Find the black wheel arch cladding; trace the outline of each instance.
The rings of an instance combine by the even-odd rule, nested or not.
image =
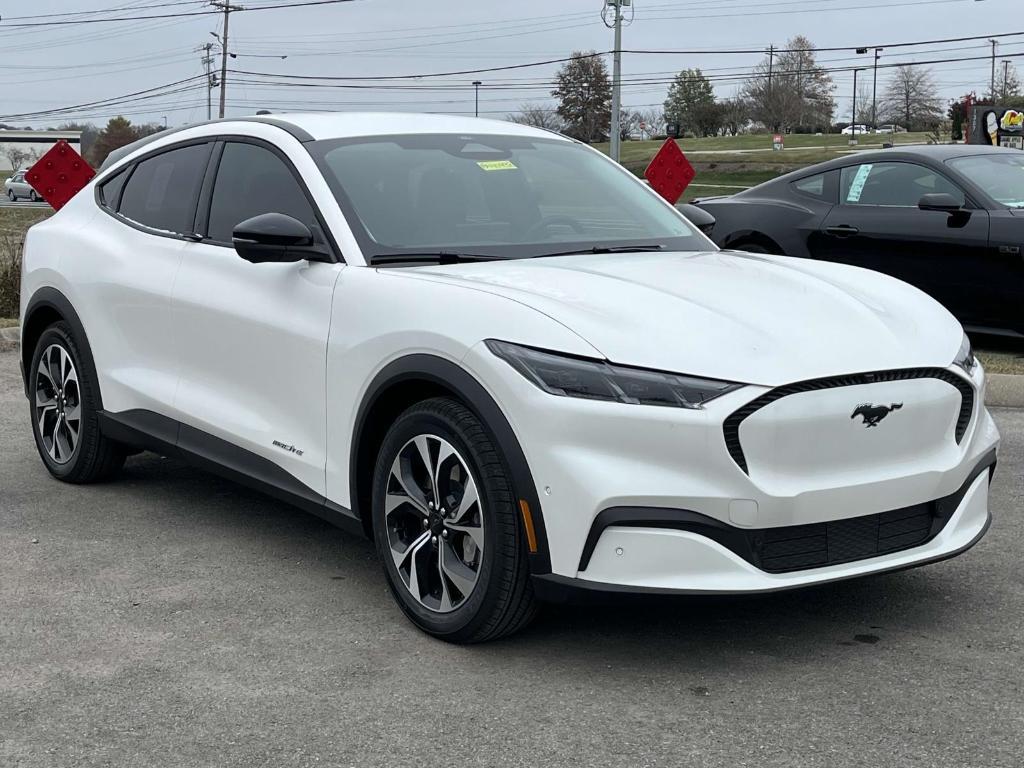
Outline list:
[[[464,368],[446,359],[427,354],[413,354],[395,360],[380,371],[370,384],[357,411],[350,458],[351,506],[370,534],[373,473],[378,453],[389,425],[400,412],[413,403],[439,395],[453,397],[460,401],[482,422],[507,463],[517,498],[525,500],[529,506],[537,542],[537,552],[529,554],[530,569],[533,574],[549,573],[551,569],[542,509],[534,480],[521,445],[504,413],[480,382]]]
[[[46,328],[58,321],[63,321],[69,325],[78,343],[81,362],[86,374],[96,383],[96,410],[103,410],[102,396],[90,342],[82,322],[70,301],[58,289],[51,287],[42,287],[35,292],[28,303],[22,323],[22,337],[21,364],[26,398],[31,396],[28,372],[37,341]]]

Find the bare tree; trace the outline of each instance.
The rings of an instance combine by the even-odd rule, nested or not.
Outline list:
[[[16,172],[30,159],[29,154],[14,144],[3,145],[3,153],[8,161],[12,172]]]
[[[752,116],[771,130],[805,130],[820,129],[830,124],[835,108],[833,94],[835,86],[825,69],[817,64],[814,45],[808,38],[798,35],[788,41],[786,48],[761,62],[744,85],[741,93],[751,106]]]
[[[996,91],[997,104],[1004,104],[1009,100],[1021,96],[1021,81],[1015,66],[1010,62],[1004,62],[1002,66],[997,70]]]
[[[720,103],[721,109],[721,123],[726,133],[733,136],[737,135],[747,127],[752,109],[750,103],[739,94],[731,98],[725,99]]]
[[[507,115],[507,121],[553,131],[560,131],[562,127],[562,121],[555,109],[541,104],[525,103],[521,105],[518,113]]]
[[[881,107],[888,121],[902,125],[909,131],[926,129],[935,125],[942,117],[941,103],[930,70],[924,67],[913,65],[905,65],[896,68],[884,94]]]
[[[871,85],[860,80],[858,84],[856,96],[857,101],[856,108],[855,122],[860,125],[878,127],[873,125],[874,120]]]

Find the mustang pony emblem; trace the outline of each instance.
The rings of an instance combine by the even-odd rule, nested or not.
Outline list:
[[[851,415],[851,419],[861,415],[863,422],[866,428],[876,427],[890,412],[903,408],[903,403],[894,403],[888,406],[865,403],[857,406]]]

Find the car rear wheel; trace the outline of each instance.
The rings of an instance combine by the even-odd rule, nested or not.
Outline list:
[[[30,193],[29,197],[31,202],[37,202],[40,200],[39,196],[36,192],[35,190],[31,190]]]
[[[405,615],[422,630],[449,642],[470,643],[496,639],[524,627],[536,612],[516,508],[516,497],[504,459],[479,420],[459,402],[446,398],[437,398],[417,404],[403,413],[388,431],[379,455],[374,478],[372,510],[376,545],[392,592]]]
[[[83,365],[80,343],[66,323],[58,322],[45,329],[37,342],[27,375],[29,386],[33,431],[38,451],[49,472],[56,478],[69,483],[88,483],[110,478],[122,467],[126,454],[125,448],[101,435],[97,416],[98,384]]]

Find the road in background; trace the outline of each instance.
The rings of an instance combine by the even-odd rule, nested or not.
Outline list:
[[[0,764],[20,768],[111,765],[256,767],[329,766],[786,766],[1019,766],[1024,749],[1024,518],[1024,410],[996,413],[1005,440],[991,500],[996,519],[987,537],[961,558],[917,570],[778,595],[551,609],[527,631],[503,642],[456,648],[423,636],[404,620],[388,593],[371,543],[331,528],[317,518],[174,462],[146,454],[130,460],[124,479],[108,485],[76,488],[50,479],[35,453],[14,353],[0,354],[0,607]]]

